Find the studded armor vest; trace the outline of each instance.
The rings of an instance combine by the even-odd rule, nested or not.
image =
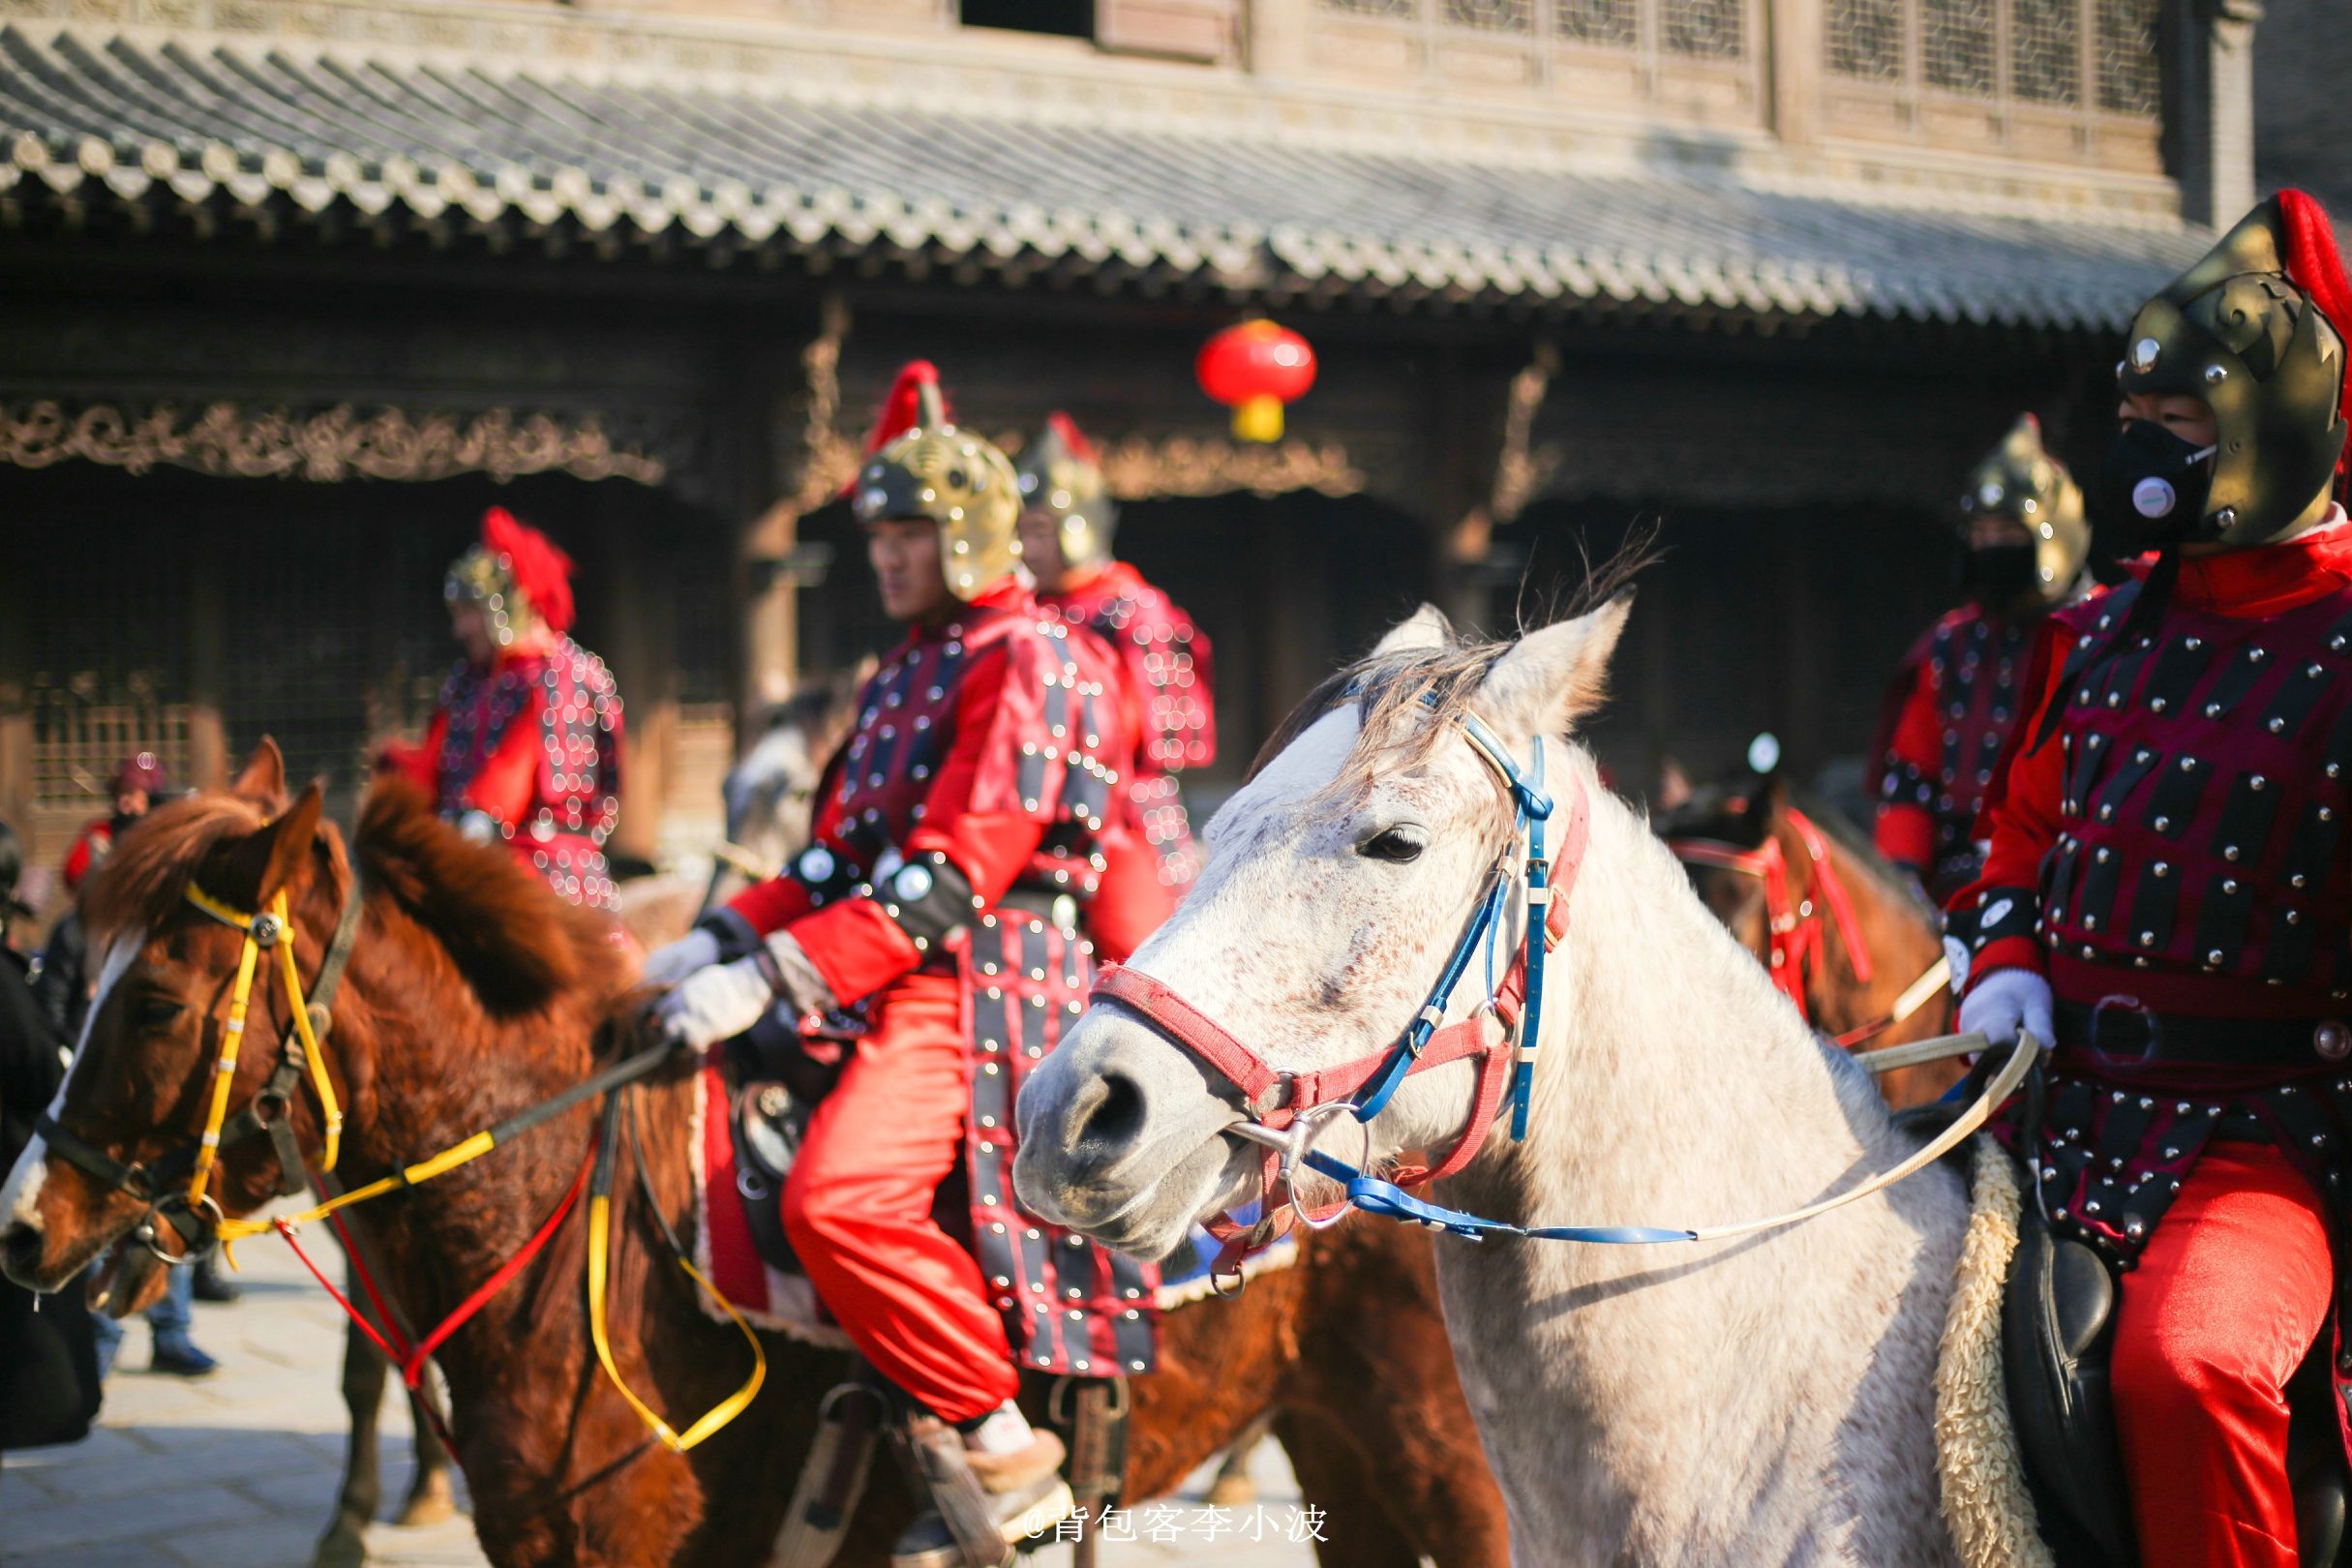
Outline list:
[[[2039,617],[1991,617],[1971,604],[1945,614],[1910,658],[1912,679],[1899,709],[1885,721],[1879,795],[1885,806],[1923,810],[1932,825],[1932,858],[1926,868],[1930,889],[1940,897],[1975,879],[1982,863],[1974,829],[1998,761],[2019,715],[2020,690]]]
[[[2040,937],[2057,960],[2206,975],[2308,994],[2312,1013],[2331,1010],[2352,988],[2352,897],[2339,832],[2352,794],[2352,589],[2261,619],[2171,608],[2154,632],[2069,684],[2058,744],[2065,748],[2059,837],[2042,865]],[[2127,614],[2136,587],[2066,615],[2077,641],[2073,666]],[[2066,967],[2054,961],[2052,974],[2066,996]]]
[[[1211,646],[1183,610],[1125,562],[1114,562],[1076,588],[1040,601],[1070,624],[1087,626],[1118,655],[1128,679],[1140,730],[1138,764],[1126,788],[1135,826],[1160,859],[1161,884],[1181,892],[1198,873],[1198,857],[1175,773],[1213,763],[1216,743]]]
[[[819,908],[845,895],[864,896],[902,863],[905,839],[921,821],[937,771],[952,745],[960,676],[984,649],[1010,637],[1040,634],[1047,647],[1042,657],[1019,657],[1007,678],[1040,684],[1035,713],[1000,762],[1010,775],[985,786],[1029,813],[1047,812],[1050,824],[1016,889],[1082,899],[1094,892],[1104,863],[1097,843],[1123,775],[1103,758],[1118,755],[1115,684],[1121,677],[1098,643],[1021,611],[975,606],[940,636],[912,639],[876,672],[859,694],[855,729],[826,772],[812,843],[787,870]],[[1058,789],[1048,789],[1050,762],[1065,762]]]
[[[618,820],[621,704],[604,662],[565,637],[558,637],[546,654],[506,660],[489,670],[462,662],[444,685],[438,704],[446,725],[435,766],[437,805],[452,818],[465,811],[467,790],[518,722],[537,724],[540,754],[531,802],[520,820],[498,824],[501,835],[556,890],[573,902],[616,910],[619,903],[602,848]]]

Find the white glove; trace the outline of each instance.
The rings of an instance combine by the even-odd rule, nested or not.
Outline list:
[[[672,985],[696,972],[717,962],[720,955],[719,942],[712,932],[699,928],[650,953],[642,965],[641,978],[643,983],[653,986]]]
[[[1957,1024],[1963,1033],[1982,1033],[1991,1046],[2004,1047],[2013,1042],[2022,1027],[2045,1046],[2054,1043],[2053,996],[2048,980],[2027,968],[2001,969],[1983,977],[1963,1001]]]
[[[710,965],[696,971],[658,999],[651,1011],[662,1036],[675,1044],[699,1051],[752,1029],[775,1001],[771,986],[753,960],[745,959],[723,965]]]

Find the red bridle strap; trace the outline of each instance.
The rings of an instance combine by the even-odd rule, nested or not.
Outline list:
[[[1868,984],[1875,972],[1853,902],[1836,869],[1828,839],[1800,812],[1791,809],[1786,816],[1806,852],[1812,874],[1806,908],[1800,911],[1790,886],[1788,858],[1778,837],[1768,837],[1753,851],[1712,839],[1679,838],[1668,840],[1671,851],[1685,863],[1712,866],[1758,878],[1763,887],[1768,926],[1769,967],[1772,980],[1795,1006],[1800,1015],[1810,1017],[1805,987],[1825,954],[1824,910],[1835,924],[1857,982]]]
[[[1131,967],[1112,966],[1097,975],[1091,999],[1123,1008],[1199,1059],[1241,1091],[1247,1115],[1275,1132],[1289,1127],[1303,1112],[1350,1098],[1387,1065],[1394,1044],[1368,1056],[1310,1072],[1286,1074],[1163,982]],[[1490,1007],[1437,1029],[1405,1071],[1409,1075],[1462,1060],[1477,1060],[1479,1076],[1472,1116],[1462,1137],[1433,1168],[1406,1167],[1394,1178],[1402,1186],[1456,1175],[1475,1157],[1494,1122],[1511,1077],[1513,1034],[1525,1007],[1527,953],[1523,939]],[[1569,900],[1589,842],[1589,804],[1582,782],[1572,779],[1566,799],[1567,822],[1552,860],[1543,936],[1547,950],[1555,947],[1569,926]],[[1212,1233],[1229,1242],[1247,1231],[1229,1222],[1211,1222]],[[1279,1157],[1269,1152],[1267,1190],[1271,1195]]]

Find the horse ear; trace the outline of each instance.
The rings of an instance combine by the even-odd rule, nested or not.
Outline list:
[[[1425,602],[1410,616],[1389,630],[1374,647],[1372,654],[1377,657],[1422,651],[1436,651],[1452,645],[1455,639],[1454,630],[1446,617],[1434,606]]]
[[[324,810],[321,785],[314,779],[286,812],[227,851],[226,863],[207,891],[247,911],[259,911],[279,890],[289,888],[302,870],[318,836]]]
[[[1790,807],[1787,782],[1776,769],[1760,777],[1752,796],[1758,807],[1756,815],[1760,823],[1765,825],[1767,831],[1787,818]]]
[[[264,736],[245,762],[229,786],[230,792],[242,798],[268,805],[284,800],[286,794],[284,756],[272,737]]]
[[[1592,612],[1528,633],[1497,660],[1480,689],[1481,704],[1509,730],[1531,735],[1558,733],[1600,706],[1606,696],[1608,665],[1631,612],[1633,594],[1629,588]]]

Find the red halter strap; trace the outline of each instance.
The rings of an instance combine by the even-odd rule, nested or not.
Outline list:
[[[1825,956],[1824,907],[1834,923],[1857,981],[1867,984],[1875,973],[1852,901],[1835,868],[1828,840],[1803,813],[1791,809],[1786,817],[1804,847],[1812,873],[1811,895],[1800,907],[1791,890],[1788,859],[1779,839],[1769,836],[1754,851],[1711,839],[1680,838],[1668,840],[1671,851],[1684,863],[1709,865],[1758,878],[1763,887],[1769,930],[1769,969],[1774,984],[1788,996],[1801,1016],[1809,1017],[1805,988]]]
[[[1395,1046],[1309,1073],[1277,1070],[1263,1055],[1159,980],[1131,967],[1111,967],[1096,978],[1091,1000],[1114,1003],[1198,1058],[1240,1091],[1248,1118],[1272,1131],[1289,1128],[1307,1111],[1346,1101],[1382,1070]],[[1436,1030],[1406,1070],[1407,1076],[1458,1061],[1475,1060],[1479,1078],[1471,1118],[1460,1138],[1434,1167],[1404,1167],[1394,1178],[1401,1187],[1456,1175],[1474,1158],[1498,1116],[1515,1056],[1517,1027],[1525,1008],[1527,953],[1523,937],[1490,1005]],[[1544,932],[1547,949],[1555,948],[1569,925],[1569,900],[1589,842],[1589,811],[1583,784],[1572,777],[1565,795],[1567,821],[1552,861]],[[1287,1226],[1287,1215],[1270,1216],[1252,1230],[1227,1219],[1210,1222],[1211,1233],[1227,1242],[1228,1254],[1269,1242]],[[1265,1201],[1274,1205],[1280,1156],[1270,1150],[1266,1156]],[[1490,1032],[1490,1014],[1501,1027]]]

